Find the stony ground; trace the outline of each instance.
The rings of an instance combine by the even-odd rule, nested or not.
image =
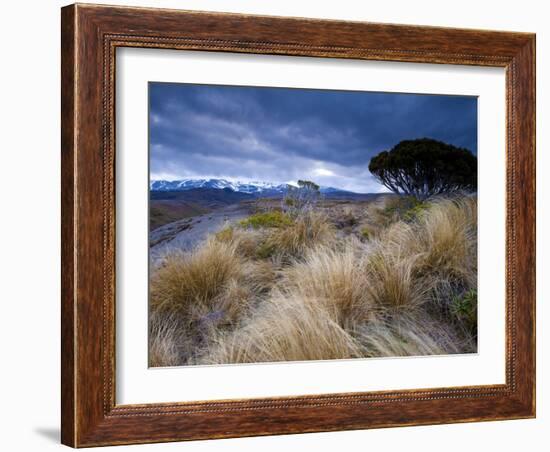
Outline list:
[[[227,226],[233,223],[237,222],[250,215],[249,208],[241,204],[235,204],[210,213],[188,218],[173,222],[156,229],[150,233],[150,257],[153,264],[169,252],[174,251],[188,251],[199,244],[210,234],[215,233]]]

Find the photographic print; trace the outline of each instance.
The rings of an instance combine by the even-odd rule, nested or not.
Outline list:
[[[477,353],[477,97],[461,96],[264,87],[185,84],[149,82],[149,367],[159,367],[458,354]]]
[[[61,8],[61,443],[74,447],[88,447],[531,418],[536,417],[536,233],[536,108],[536,35],[531,33],[262,16],[78,4]]]

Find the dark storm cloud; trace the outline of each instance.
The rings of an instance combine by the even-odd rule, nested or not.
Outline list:
[[[375,93],[340,91],[150,83],[150,151],[151,177],[170,179],[198,177],[214,177],[244,180],[287,182],[305,178],[327,185],[364,192],[381,190],[368,171],[368,164],[372,156],[404,139],[431,137],[477,152],[477,101],[474,97]]]

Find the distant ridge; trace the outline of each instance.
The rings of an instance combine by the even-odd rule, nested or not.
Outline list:
[[[244,182],[234,182],[223,179],[183,179],[174,181],[160,180],[152,180],[150,183],[150,190],[154,192],[185,191],[195,189],[229,189],[235,192],[248,194],[256,196],[280,196],[286,193],[288,189],[288,184],[278,184],[267,182],[257,181],[242,183]],[[320,186],[320,192],[329,195],[361,195],[356,193],[332,187]]]

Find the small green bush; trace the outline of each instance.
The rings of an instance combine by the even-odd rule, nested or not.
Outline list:
[[[460,296],[454,297],[451,304],[451,311],[456,318],[460,321],[468,328],[474,332],[477,328],[477,289],[472,289]]]
[[[280,228],[285,226],[289,226],[293,223],[291,218],[286,214],[280,211],[273,210],[275,211],[264,212],[266,213],[258,213],[251,216],[244,220],[240,221],[240,225],[246,228],[250,227],[254,229],[265,228]]]
[[[230,226],[223,229],[215,234],[216,239],[220,241],[225,243],[229,243],[233,238],[233,227]]]
[[[402,220],[408,222],[415,221],[429,206],[428,202],[420,200],[413,196],[400,196],[392,199],[387,202],[386,206],[381,213],[383,218],[385,218],[385,223],[389,224],[395,221]]]
[[[391,219],[395,214],[399,213],[400,209],[401,201],[398,197],[389,201],[388,202],[381,212],[383,216],[387,219]]]
[[[429,205],[428,203],[423,201],[418,201],[414,197],[415,201],[412,206],[403,214],[403,219],[407,222],[411,222],[417,219],[428,209]]]
[[[363,227],[360,232],[363,239],[368,240],[370,239],[372,235],[372,231],[371,230],[369,227]]]

